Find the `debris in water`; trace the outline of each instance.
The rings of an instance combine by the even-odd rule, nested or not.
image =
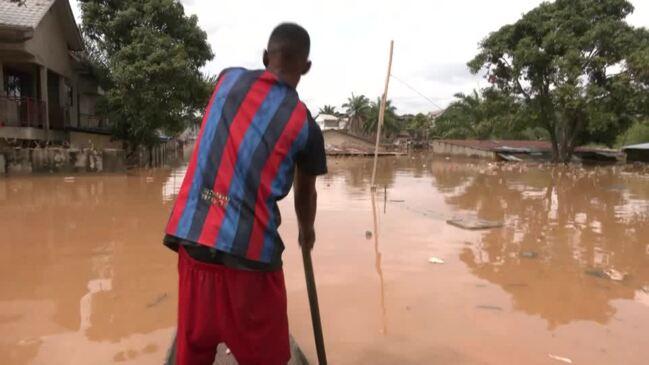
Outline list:
[[[373,235],[372,232],[373,231],[369,231],[369,230],[365,232],[365,238],[369,240],[370,239],[371,239]]]
[[[502,227],[503,226],[502,222],[485,220],[477,218],[464,217],[466,218],[456,218],[448,220],[447,219],[447,223],[453,226],[464,229],[473,230],[489,229]]]
[[[469,246],[473,245],[473,243],[469,241],[464,241],[463,244]]]
[[[538,257],[538,253],[533,251],[524,251],[520,253],[520,256],[523,258],[534,259]]]
[[[570,359],[565,357],[557,356],[552,354],[548,354],[548,356],[552,359],[563,362],[569,364],[573,364],[573,361]]]
[[[436,257],[430,257],[428,261],[433,264],[443,264],[445,263],[444,260],[441,259]]]
[[[616,270],[611,268],[606,269],[590,269],[585,271],[586,274],[603,279],[609,279],[615,281],[622,281],[626,278],[627,274]]]
[[[388,201],[395,203],[401,203],[405,202],[405,200],[399,199],[391,199]]]
[[[476,308],[488,310],[499,311],[503,311],[503,308],[498,306],[490,305],[477,305]]]
[[[73,177],[69,176],[71,177],[64,177],[64,182],[69,183],[74,183],[75,181],[75,177]]]
[[[146,177],[145,181],[147,182],[145,183],[150,183],[154,182],[154,178],[152,177]]]
[[[167,293],[163,293],[157,297],[151,302],[146,305],[148,306],[146,307],[151,308],[158,305],[164,301],[168,296],[168,294]]]

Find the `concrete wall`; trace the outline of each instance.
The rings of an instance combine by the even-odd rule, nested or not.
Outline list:
[[[92,148],[100,150],[109,149],[118,149],[122,147],[121,143],[118,141],[111,141],[111,136],[102,134],[90,133],[75,131],[69,131],[69,140],[71,147],[78,148]]]
[[[0,151],[0,163],[5,160],[5,174],[50,173],[71,173],[94,172],[125,172],[125,156],[123,150],[111,149],[104,150],[65,148],[15,148]]]
[[[374,150],[374,144],[361,138],[354,136],[348,134],[340,131],[334,130],[327,130],[323,132],[325,145],[338,148],[352,148],[364,150]]]
[[[489,151],[482,150],[468,147],[460,146],[452,144],[439,141],[432,141],[432,149],[434,154],[453,156],[457,156],[489,159],[496,160],[496,153]]]

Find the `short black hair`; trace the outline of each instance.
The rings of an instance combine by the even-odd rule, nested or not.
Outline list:
[[[280,52],[282,56],[285,59],[294,61],[300,58],[308,58],[310,50],[310,37],[307,31],[300,25],[293,23],[283,23],[275,27],[271,34],[268,42],[267,51],[270,53]]]

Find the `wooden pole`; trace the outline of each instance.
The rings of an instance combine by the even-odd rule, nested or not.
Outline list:
[[[374,159],[371,182],[371,189],[374,190],[376,189],[375,183],[378,155],[379,144],[380,144],[381,131],[384,120],[386,103],[392,64],[393,54],[394,41],[391,39],[390,46],[388,68],[386,77],[384,90],[381,101],[377,131],[375,148]]]
[[[327,363],[324,341],[320,316],[314,273],[311,257],[310,250],[303,247],[302,250],[303,261],[310,307],[313,327],[315,342],[319,365],[326,365]]]

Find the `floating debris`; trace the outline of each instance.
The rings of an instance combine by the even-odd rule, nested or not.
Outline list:
[[[525,258],[531,259],[535,259],[538,257],[538,253],[533,251],[523,251],[520,253],[520,257]]]
[[[486,229],[499,228],[503,226],[503,222],[485,220],[483,219],[466,217],[464,218],[454,218],[446,221],[448,224],[459,228],[471,230],[479,230]]]
[[[146,305],[148,306],[146,307],[151,308],[160,304],[161,303],[166,299],[167,299],[168,295],[167,293],[163,293],[157,297],[151,302]]]
[[[391,199],[388,201],[395,203],[401,203],[405,202],[405,200],[399,199]]]
[[[433,264],[444,264],[445,262],[445,261],[439,258],[435,257],[430,257],[428,261]]]
[[[69,183],[74,183],[75,181],[75,177],[65,177],[63,178],[64,182]]]
[[[373,235],[372,231],[369,231],[369,230],[365,232],[365,238],[369,240],[370,239],[371,239]]]
[[[146,183],[150,183],[154,182],[154,178],[152,177],[146,177],[145,179]]]
[[[476,308],[481,309],[497,311],[503,311],[503,308],[498,306],[490,305],[477,305]]]
[[[548,354],[548,356],[552,359],[563,362],[569,364],[573,364],[573,362],[572,360],[568,358],[555,355],[551,354]]]
[[[606,269],[590,269],[585,271],[586,274],[603,279],[607,279],[615,281],[623,281],[627,276],[627,274],[616,270],[611,268]]]

